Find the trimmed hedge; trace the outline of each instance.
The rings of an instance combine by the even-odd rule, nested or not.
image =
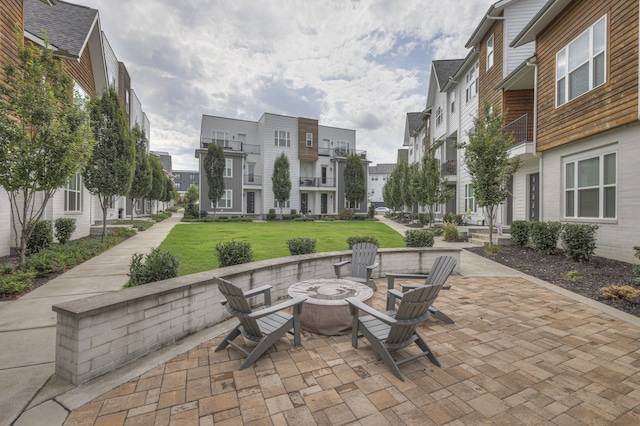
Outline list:
[[[566,257],[576,262],[589,262],[594,253],[596,246],[596,237],[597,225],[583,224],[564,224],[560,235],[562,247],[565,251]]]
[[[232,240],[232,241],[223,242],[221,241],[217,243],[215,248],[220,268],[230,266],[252,262],[253,258],[252,248],[250,242],[245,242]]]
[[[40,220],[35,223],[34,228],[27,242],[27,249],[29,253],[36,253],[52,245],[53,241],[53,237],[52,220]]]
[[[563,225],[556,221],[549,221],[547,222],[531,222],[531,238],[537,250],[545,254],[551,255],[555,253],[556,251],[559,235]]]
[[[406,247],[432,247],[434,244],[434,233],[428,230],[407,230],[404,237]]]
[[[316,239],[306,238],[294,238],[287,241],[287,245],[289,249],[290,255],[297,255],[315,253],[316,251]]]
[[[531,222],[523,221],[513,221],[510,227],[511,240],[513,244],[519,247],[523,247],[529,242],[530,236],[530,226]]]
[[[76,228],[76,218],[59,218],[54,221],[55,236],[62,245],[68,242]]]
[[[154,248],[146,257],[143,262],[144,255],[136,253],[132,256],[130,267],[129,280],[124,287],[132,287],[166,279],[177,277],[179,272],[179,260],[177,256],[169,252]]]
[[[352,249],[353,245],[360,243],[370,243],[374,244],[379,247],[379,242],[376,237],[372,236],[368,236],[364,235],[366,236],[352,236],[348,237],[346,242],[347,242],[349,249]]]

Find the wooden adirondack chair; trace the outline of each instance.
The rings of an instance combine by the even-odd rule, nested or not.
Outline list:
[[[377,268],[378,264],[375,260],[378,248],[375,244],[369,243],[359,243],[352,246],[352,256],[351,260],[344,261],[334,264],[333,264],[335,273],[337,278],[359,282],[367,285],[371,287],[375,290],[376,286],[371,277],[373,269]],[[341,268],[351,263],[351,273],[346,276],[341,276]]]
[[[450,285],[446,285],[445,283],[449,276],[456,266],[456,259],[450,256],[438,256],[435,260],[431,269],[428,275],[422,274],[411,274],[387,272],[385,274],[387,278],[388,289],[394,289],[395,279],[425,279],[424,285],[442,285],[445,290],[451,289]],[[447,324],[454,324],[453,320],[433,306],[429,308],[435,318]],[[402,283],[400,285],[404,291],[415,288],[421,285]],[[387,298],[387,310],[394,310],[394,300]]]
[[[300,333],[300,315],[305,297],[298,297],[279,304],[275,306],[269,306],[271,303],[270,286],[264,286],[245,293],[241,289],[230,282],[218,277],[214,277],[220,291],[226,298],[222,303],[232,315],[238,318],[239,323],[215,350],[219,351],[230,345],[244,354],[248,358],[241,364],[240,371],[250,366],[280,338],[293,329],[294,341],[294,346],[300,346],[301,342]],[[262,310],[252,311],[247,299],[253,297],[263,293],[265,300],[265,306]],[[249,352],[232,341],[241,334],[251,341],[257,342],[257,346]],[[293,306],[293,315],[281,311]]]
[[[394,290],[387,291],[391,296],[400,300],[397,310],[393,310],[382,313],[377,311],[355,298],[347,298],[354,319],[352,333],[352,346],[357,349],[358,339],[360,333],[370,342],[371,346],[378,354],[395,376],[404,381],[398,366],[426,355],[431,362],[440,367],[439,362],[427,344],[416,331],[416,326],[427,320],[431,314],[429,309],[443,285],[431,285],[420,287],[404,293]],[[407,347],[415,342],[422,352],[398,361],[394,360],[389,352]],[[359,317],[360,309],[370,315]]]

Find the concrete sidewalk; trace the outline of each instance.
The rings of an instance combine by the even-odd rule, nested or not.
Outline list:
[[[11,425],[24,411],[36,406],[73,387],[54,376],[56,326],[56,315],[52,310],[52,306],[59,303],[103,293],[117,291],[127,282],[130,259],[134,253],[147,253],[161,243],[182,217],[182,213],[176,214],[97,256],[77,266],[17,300],[0,303],[0,339],[1,343],[0,361],[0,425]],[[47,417],[41,419],[42,424],[53,425],[62,424],[68,412],[50,400],[46,403],[51,409],[47,411]],[[27,422],[19,421],[15,424],[34,424],[31,420]]]

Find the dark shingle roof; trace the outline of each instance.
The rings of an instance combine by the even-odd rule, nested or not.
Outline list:
[[[449,81],[449,77],[452,77],[459,68],[464,62],[464,59],[452,59],[450,60],[435,60],[432,62],[433,66],[439,86],[441,91]]]
[[[410,112],[408,113],[407,114],[407,123],[410,136],[411,135],[413,135],[421,123],[421,118],[420,120],[422,113],[420,112]]]
[[[58,48],[58,54],[79,58],[98,15],[97,10],[60,1],[51,6],[44,3],[40,0],[24,0],[24,20],[25,30],[37,37],[41,37],[43,29],[50,43]]]

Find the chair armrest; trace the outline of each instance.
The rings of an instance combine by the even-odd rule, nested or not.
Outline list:
[[[372,308],[356,298],[346,298],[345,300],[349,303],[351,311],[356,311],[354,315],[357,314],[357,310],[361,310],[374,317],[382,321],[387,324],[392,325],[397,323],[397,320],[391,317]]]
[[[351,260],[345,260],[347,261],[343,261],[333,264],[334,268],[334,271],[337,278],[340,278],[340,268],[343,266],[351,263]]]
[[[273,286],[267,285],[266,285],[248,291],[244,293],[245,298],[247,298],[255,296],[261,293],[264,293],[265,301],[265,306],[271,306],[271,295],[270,291],[272,287]]]
[[[393,289],[395,284],[395,278],[404,279],[422,279],[426,280],[428,276],[427,274],[419,274],[399,273],[388,272],[384,274],[387,278],[388,289]]]
[[[395,289],[392,289],[387,291],[387,302],[386,307],[387,311],[395,311],[395,305],[397,300],[401,300],[403,296],[403,293]]]
[[[285,309],[294,306],[301,305],[308,298],[302,296],[292,299],[288,300],[282,303],[257,311],[253,312],[251,314],[245,315],[249,318],[257,319],[271,314]],[[294,313],[296,310],[294,308]]]
[[[368,270],[372,270],[378,267],[380,263],[376,262],[375,263],[366,267]]]
[[[423,285],[417,284],[415,284],[401,283],[400,286],[402,289],[402,291],[403,293],[413,289],[419,288],[424,286]]]

